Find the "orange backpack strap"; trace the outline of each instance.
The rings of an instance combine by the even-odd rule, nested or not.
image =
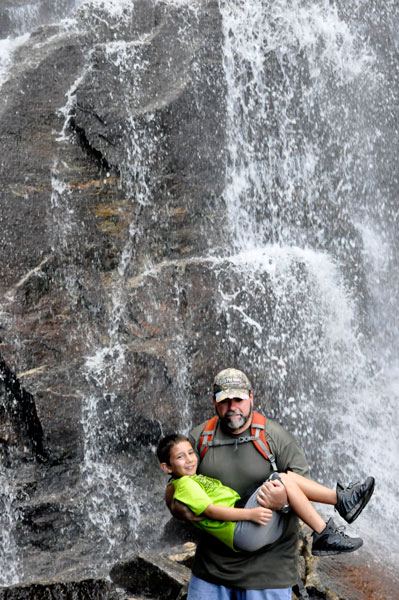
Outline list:
[[[271,452],[268,443],[267,444],[265,433],[266,417],[260,413],[254,412],[253,415],[251,427],[251,436],[254,444],[256,448],[262,455],[266,459],[270,461],[273,471],[277,472],[278,471],[274,455]]]
[[[199,445],[200,460],[202,460],[209,447],[209,443],[212,442],[214,435],[218,418],[216,414],[214,417],[207,421],[203,430],[200,437],[198,447]]]

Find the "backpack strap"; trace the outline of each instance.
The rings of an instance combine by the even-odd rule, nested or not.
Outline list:
[[[251,428],[251,436],[238,437],[230,440],[217,441],[213,441],[217,423],[219,417],[215,416],[206,422],[198,443],[198,448],[200,456],[200,460],[202,460],[210,446],[236,445],[250,441],[254,443],[255,447],[262,455],[265,459],[270,461],[274,473],[278,471],[274,455],[271,452],[266,440],[265,431],[266,417],[259,413],[253,412]]]
[[[274,456],[271,452],[268,444],[266,440],[265,432],[266,418],[265,416],[257,412],[253,412],[253,415],[251,427],[251,436],[253,436],[253,442],[256,448],[262,455],[266,459],[270,461],[272,468],[274,472],[278,472],[276,461]]]
[[[215,416],[207,421],[203,430],[200,437],[198,447],[201,461],[204,457],[206,452],[211,444],[215,431],[218,418],[216,414]]]
[[[298,583],[294,585],[292,589],[295,595],[297,596],[299,600],[310,600],[310,598],[306,588],[302,581],[301,577],[299,577],[297,582]]]

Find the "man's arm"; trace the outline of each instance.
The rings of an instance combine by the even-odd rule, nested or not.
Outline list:
[[[267,441],[274,454],[277,459],[277,464],[280,471],[284,472],[291,470],[309,478],[309,472],[307,462],[304,454],[292,434],[288,432],[279,424],[269,419],[266,426],[267,432],[265,431]],[[284,505],[288,503],[288,498],[284,486],[277,480],[264,483],[259,489],[257,500],[260,505],[270,508],[274,510],[278,510]]]
[[[204,516],[200,515],[200,516],[195,515],[188,507],[188,506],[179,501],[174,499],[174,487],[169,484],[166,489],[165,496],[165,500],[169,510],[171,512],[172,516],[178,519],[188,521],[200,521],[204,519]]]

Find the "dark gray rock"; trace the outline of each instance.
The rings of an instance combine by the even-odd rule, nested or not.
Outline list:
[[[12,373],[0,354],[0,451],[4,452],[3,458],[6,463],[10,459],[9,452],[17,450],[20,454],[35,458],[44,459],[46,454],[43,431],[37,412],[33,396],[23,388],[14,373]]]
[[[46,582],[39,582],[28,585],[11,587],[6,589],[0,587],[0,600],[42,600],[45,598],[51,600],[120,600],[121,598],[116,589],[109,581],[98,579],[87,579],[82,581]]]
[[[176,561],[171,560],[167,557],[156,554],[140,555],[116,565],[110,570],[110,577],[114,583],[130,592],[152,598],[161,598],[165,600],[177,600],[177,598],[182,598],[182,590],[186,589],[190,576],[190,569]]]

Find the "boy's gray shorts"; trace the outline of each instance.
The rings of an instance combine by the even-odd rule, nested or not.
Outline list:
[[[264,546],[273,543],[281,536],[283,528],[282,517],[280,511],[274,511],[271,520],[265,525],[259,525],[250,521],[237,521],[234,532],[233,544],[236,549],[251,552],[258,550]],[[260,506],[256,500],[258,489],[250,497],[245,505],[245,508],[255,508]]]

